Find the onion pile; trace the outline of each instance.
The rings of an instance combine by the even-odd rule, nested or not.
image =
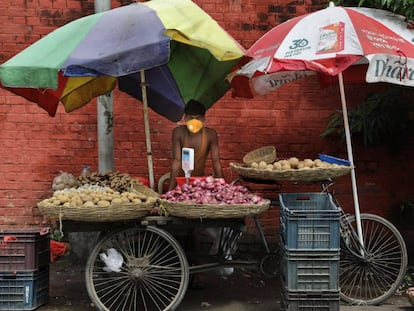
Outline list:
[[[160,196],[161,199],[165,199],[171,202],[191,203],[200,204],[221,204],[225,205],[238,204],[262,204],[266,201],[260,196],[249,192],[247,188],[241,185],[227,184],[224,178],[215,178],[210,176],[204,179],[197,179],[188,184],[179,185],[174,189]]]

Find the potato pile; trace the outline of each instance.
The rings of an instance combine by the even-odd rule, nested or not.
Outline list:
[[[57,207],[61,206],[65,207],[76,206],[95,207],[93,206],[102,207],[107,207],[111,205],[134,204],[139,204],[147,201],[148,197],[144,194],[137,192],[139,191],[129,192],[130,191],[122,192],[116,191],[110,188],[94,185],[84,185],[77,188],[73,188],[55,191],[52,197],[45,199],[38,204],[47,207]]]
[[[258,162],[260,163],[255,162],[251,163],[250,167],[257,169],[266,170],[272,170],[280,171],[296,169],[302,169],[325,168],[330,168],[341,167],[337,164],[333,164],[326,162],[319,159],[307,159],[301,160],[296,157],[290,157],[292,158],[278,160],[272,163],[267,163],[264,161]]]

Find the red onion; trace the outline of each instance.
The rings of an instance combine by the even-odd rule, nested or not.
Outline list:
[[[185,184],[178,186],[174,189],[160,196],[161,198],[166,199],[172,202],[194,203],[199,204],[260,204],[264,202],[263,198],[257,195],[250,193],[246,187],[239,185],[227,184],[224,178],[215,178],[209,175],[205,180],[197,179],[190,184]]]

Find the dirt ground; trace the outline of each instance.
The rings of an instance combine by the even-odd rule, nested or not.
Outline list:
[[[237,269],[234,274],[224,277],[211,273],[204,275],[205,289],[199,290],[189,289],[184,300],[177,311],[280,311],[280,282],[278,277],[268,278],[255,271]],[[95,311],[86,291],[83,267],[61,258],[50,266],[49,303],[38,308],[37,311]],[[363,311],[395,311],[414,310],[406,296],[396,295],[380,306],[354,306],[340,305],[340,311],[358,310]]]

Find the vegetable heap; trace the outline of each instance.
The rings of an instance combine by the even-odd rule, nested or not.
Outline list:
[[[249,192],[247,188],[241,185],[227,184],[224,178],[216,178],[209,176],[209,177],[197,179],[188,184],[179,185],[174,189],[160,196],[161,199],[165,199],[171,202],[191,203],[200,204],[217,204],[221,205],[242,204],[262,204],[266,201],[260,196]]]
[[[252,162],[250,165],[251,168],[262,170],[268,170],[281,171],[295,169],[310,169],[329,168],[333,168],[344,167],[334,163],[333,164],[323,161],[319,159],[307,159],[301,160],[295,157],[292,157],[288,159],[283,159],[276,161],[272,163],[267,163],[264,161],[256,162]]]
[[[122,174],[118,172],[109,172],[105,174],[99,174],[95,172],[76,178],[71,174],[63,172],[54,179],[52,187],[54,191],[52,197],[43,200],[39,202],[39,206],[48,207],[57,207],[61,206],[66,207],[108,207],[112,205],[139,204],[148,202],[149,196],[135,189],[134,185],[142,184],[127,174]]]
[[[148,200],[148,197],[144,194],[140,193],[126,192],[121,193],[112,189],[95,185],[84,185],[77,188],[71,188],[62,190],[58,190],[54,192],[52,197],[42,200],[39,204],[46,207],[59,206],[67,207],[74,206],[95,207],[93,206],[103,207],[107,207],[112,204],[116,205],[123,204],[139,204]]]

